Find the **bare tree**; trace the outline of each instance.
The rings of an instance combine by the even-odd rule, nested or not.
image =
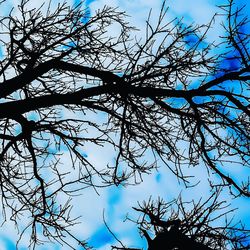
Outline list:
[[[206,200],[202,202],[201,198],[198,203],[193,202],[184,202],[181,197],[181,196],[177,199],[167,203],[160,199],[155,202],[151,200],[140,205],[135,210],[140,212],[142,215],[136,222],[143,237],[146,238],[148,245],[148,250],[157,250],[162,249],[171,250],[175,249],[182,250],[192,249],[203,250],[208,250],[243,249],[247,250],[250,246],[249,244],[250,230],[248,230],[240,223],[235,223],[229,214],[234,212],[225,201],[220,201],[220,191],[218,190]],[[115,246],[111,249],[130,249],[132,248],[127,248],[120,242],[122,246],[121,247]],[[223,226],[221,226],[221,220],[224,219],[225,221]],[[155,238],[150,238],[151,234]]]
[[[90,187],[97,188],[114,184],[139,183],[143,175],[164,164],[181,180],[188,186],[189,180],[182,170],[185,165],[194,166],[203,162],[209,173],[216,173],[221,179],[221,183],[210,184],[228,186],[234,195],[250,196],[248,175],[241,184],[235,176],[229,174],[223,167],[249,166],[249,127],[249,81],[250,77],[249,54],[249,37],[244,28],[249,22],[234,5],[232,0],[225,6],[221,6],[226,17],[224,38],[220,44],[206,44],[206,36],[214,19],[209,24],[185,26],[178,18],[168,21],[166,4],[162,6],[157,24],[151,24],[149,15],[144,39],[134,38],[135,29],[126,22],[126,15],[115,8],[106,7],[92,16],[80,6],[72,8],[62,3],[54,11],[48,6],[46,13],[41,10],[46,6],[36,9],[28,9],[29,0],[22,0],[18,8],[1,18],[0,46],[3,50],[0,72],[1,77],[0,92],[0,136],[1,142],[0,165],[0,186],[3,210],[11,209],[11,219],[18,224],[22,215],[33,218],[27,228],[32,228],[31,246],[38,244],[37,225],[42,226],[43,233],[49,240],[63,241],[66,245],[65,235],[72,235],[68,228],[77,222],[68,215],[71,209],[69,200],[64,204],[58,203],[57,196],[63,194],[69,197],[80,190]],[[97,149],[111,145],[116,156],[115,163],[96,165],[83,154],[88,145],[95,145]],[[62,164],[62,158],[66,151],[72,163]],[[114,24],[119,34],[112,36],[109,31]],[[220,47],[225,51],[218,55],[212,52]],[[96,121],[93,114],[103,114],[102,119]],[[230,67],[224,62],[232,62],[238,67]],[[87,248],[86,243],[76,239],[83,247]],[[182,144],[186,145],[187,151],[183,150]]]

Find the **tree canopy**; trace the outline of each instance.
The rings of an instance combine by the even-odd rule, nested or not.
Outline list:
[[[139,38],[134,35],[136,28],[131,26],[126,20],[126,13],[107,6],[92,15],[80,5],[71,8],[65,3],[59,5],[54,11],[50,7],[28,8],[29,0],[21,0],[19,7],[0,19],[0,46],[3,52],[0,65],[0,141],[0,187],[3,211],[11,211],[10,219],[17,223],[22,216],[32,218],[25,231],[31,229],[31,246],[39,243],[37,229],[38,225],[42,226],[43,233],[48,239],[61,241],[67,244],[63,235],[74,237],[68,228],[77,222],[70,217],[70,196],[88,187],[97,188],[113,185],[139,184],[144,176],[161,166],[167,167],[187,186],[191,186],[189,176],[183,175],[183,167],[204,164],[209,175],[215,173],[219,178],[218,182],[211,181],[211,186],[215,188],[219,186],[227,187],[234,196],[250,196],[249,175],[245,174],[245,180],[240,180],[229,171],[233,168],[241,168],[246,172],[250,165],[249,135],[250,121],[249,79],[250,81],[248,18],[241,15],[242,8],[236,8],[233,1],[229,0],[227,5],[221,6],[221,13],[225,16],[224,33],[218,42],[206,43],[206,37],[214,22],[215,16],[210,23],[202,25],[185,25],[181,19],[175,18],[169,21],[167,5],[163,4],[157,23],[151,23],[149,14],[145,29],[145,37]],[[88,159],[85,154],[86,148],[93,147],[97,150],[103,147],[111,147],[115,156],[115,161],[107,163],[97,162]],[[62,194],[68,196],[69,200],[62,205],[58,197]],[[65,150],[70,161],[64,164],[63,157]],[[85,241],[77,240],[82,246],[87,248]]]
[[[234,223],[226,217],[228,215],[234,212],[234,209],[230,209],[226,201],[220,201],[220,190],[218,188],[207,200],[203,201],[201,200],[197,203],[183,201],[182,197],[180,196],[175,200],[169,202],[159,199],[156,201],[150,200],[139,205],[134,209],[142,214],[136,222],[143,237],[147,238],[148,250],[157,250],[162,249],[171,250],[175,249],[182,250],[186,250],[190,249],[197,250],[245,249],[249,249],[249,241],[250,231],[244,227],[241,223]],[[118,250],[133,250],[131,249],[138,250],[142,249],[129,248],[125,247],[122,242],[119,242],[121,247],[115,246],[111,249]],[[217,226],[215,222],[222,218],[226,219],[223,226],[219,222]]]

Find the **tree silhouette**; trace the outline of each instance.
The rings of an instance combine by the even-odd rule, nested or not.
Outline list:
[[[226,5],[221,7],[226,18],[224,25],[225,32],[220,43],[206,44],[206,38],[214,19],[209,24],[185,26],[178,18],[169,21],[167,14],[168,8],[163,4],[157,24],[151,24],[149,15],[146,27],[145,37],[141,39],[134,38],[135,28],[126,23],[126,14],[114,8],[105,7],[93,16],[79,6],[71,8],[66,3],[60,5],[53,11],[49,6],[44,12],[45,5],[35,9],[28,8],[29,0],[22,0],[18,8],[1,18],[0,45],[3,51],[0,72],[1,77],[0,92],[0,137],[1,141],[0,164],[0,186],[3,210],[11,210],[11,219],[17,223],[23,215],[32,218],[26,229],[32,228],[30,245],[39,244],[37,229],[38,225],[42,227],[43,234],[49,239],[68,243],[65,239],[65,235],[70,235],[86,248],[86,243],[75,238],[70,232],[68,228],[77,222],[69,215],[71,208],[70,200],[63,204],[59,203],[57,197],[62,194],[69,197],[80,190],[90,187],[94,188],[140,182],[143,176],[161,165],[168,167],[184,184],[189,185],[189,178],[182,173],[183,166],[194,166],[203,162],[207,168],[208,173],[216,173],[220,178],[220,183],[210,182],[212,186],[227,186],[233,195],[250,196],[248,176],[241,182],[233,175],[228,172],[226,167],[249,167],[249,127],[249,81],[250,77],[249,54],[249,35],[246,28],[249,22],[234,5],[232,0]],[[99,165],[85,157],[85,149],[91,145],[97,148],[112,146],[116,158],[113,163]],[[61,164],[66,151],[71,163]],[[109,30],[115,27],[117,32],[113,37]],[[213,52],[223,49],[220,54]],[[102,118],[96,119],[99,114]]]
[[[175,249],[182,250],[192,249],[193,250],[202,250],[247,249],[250,247],[249,242],[250,230],[248,230],[240,223],[234,224],[233,220],[230,217],[230,213],[234,212],[225,201],[220,201],[220,190],[216,190],[207,200],[203,201],[200,199],[198,203],[193,202],[184,202],[181,197],[181,196],[177,199],[167,203],[160,199],[155,202],[150,199],[148,202],[144,202],[134,209],[143,214],[136,223],[138,224],[142,236],[146,238],[148,245],[148,250],[157,250],[162,249],[171,250]],[[122,247],[113,246],[113,249],[130,249],[132,248],[127,248],[120,242]],[[220,222],[216,222],[222,219],[225,219],[225,223],[222,227]],[[155,236],[152,239],[149,235],[149,233]]]

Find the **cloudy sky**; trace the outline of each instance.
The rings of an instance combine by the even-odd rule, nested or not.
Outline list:
[[[206,172],[203,165],[188,170],[196,176],[197,180],[201,179],[202,182],[190,191],[185,189],[166,168],[161,168],[156,172],[149,176],[144,176],[144,181],[139,185],[125,188],[121,187],[112,187],[100,190],[98,195],[94,190],[89,189],[84,191],[82,196],[74,199],[75,205],[72,213],[76,216],[82,215],[81,219],[82,223],[76,226],[72,231],[78,236],[84,239],[89,239],[90,244],[97,249],[110,249],[110,245],[115,243],[113,236],[109,233],[103,222],[103,214],[108,225],[120,240],[129,247],[140,247],[145,245],[145,241],[140,238],[136,225],[129,221],[124,221],[127,215],[131,218],[136,219],[139,215],[133,211],[132,207],[137,205],[138,201],[146,200],[151,196],[154,198],[161,197],[168,201],[176,197],[181,191],[184,200],[198,200],[202,195],[204,198],[208,197],[210,188],[206,176]],[[106,5],[118,7],[129,15],[128,20],[139,29],[137,36],[144,35],[145,22],[148,16],[150,9],[152,9],[152,22],[156,21],[162,4],[162,0],[86,0],[85,3],[90,9],[92,13]],[[215,13],[220,10],[215,6],[221,4],[228,2],[223,0],[167,0],[166,3],[170,8],[167,18],[171,18],[175,16],[184,17],[184,22],[189,23],[195,22],[201,24],[209,22]],[[7,222],[0,231],[0,250],[10,250],[15,249],[15,243],[17,236],[13,224]],[[249,199],[241,198],[232,201],[232,206],[240,208],[237,216],[250,225],[250,217],[247,209],[250,205]],[[218,17],[216,21],[213,25],[213,29],[208,36],[208,42],[218,39],[219,35],[223,34],[223,30],[219,24],[223,17]],[[14,0],[8,0],[1,12],[6,14],[12,6],[17,6],[20,1]],[[40,250],[44,249],[68,249],[64,246],[56,245],[47,245],[36,248]],[[87,153],[89,157],[95,157],[95,161],[102,161],[102,155],[94,155],[90,149]],[[30,3],[34,8],[43,1],[31,0]],[[25,244],[25,236],[20,246],[22,250],[26,249]],[[69,4],[76,4],[80,1],[68,1]],[[60,0],[52,0],[52,4],[56,5]],[[112,157],[112,153],[107,149],[106,154]],[[247,0],[242,0],[241,3],[248,2]],[[67,155],[65,155],[65,163],[67,160]],[[246,11],[250,9],[248,4]]]

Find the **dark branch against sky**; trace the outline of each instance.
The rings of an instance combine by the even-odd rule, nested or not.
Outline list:
[[[37,230],[40,225],[44,236],[51,240],[57,240],[70,246],[63,236],[67,235],[74,239],[84,248],[88,249],[87,243],[74,236],[69,229],[77,223],[69,214],[72,205],[68,201],[63,205],[56,198],[62,194],[70,199],[73,194],[90,187],[96,189],[113,185],[138,184],[143,180],[143,176],[165,165],[186,187],[194,185],[183,171],[184,166],[194,167],[203,164],[212,188],[226,187],[233,196],[250,196],[249,184],[249,175],[240,178],[230,172],[230,168],[249,168],[249,129],[250,125],[249,94],[250,67],[249,62],[249,35],[245,27],[249,25],[248,21],[232,0],[220,7],[221,14],[225,16],[224,29],[220,42],[206,43],[207,34],[213,27],[216,14],[209,23],[201,25],[185,25],[181,19],[175,18],[169,21],[167,15],[169,10],[164,2],[156,23],[152,24],[150,14],[145,26],[145,37],[141,39],[134,37],[135,28],[126,21],[126,14],[118,9],[107,6],[92,15],[80,5],[72,8],[65,3],[44,13],[39,9],[27,9],[28,1],[22,1],[18,7],[19,19],[12,12],[1,20],[1,36],[0,45],[4,52],[1,60],[0,107],[1,171],[0,186],[2,197],[3,210],[11,211],[10,219],[19,224],[19,218],[25,211],[31,219],[25,230],[31,230],[30,246],[36,246],[39,242]],[[86,146],[91,144],[97,148],[112,146],[115,159],[111,162],[97,166],[83,154]],[[71,171],[65,172],[61,164],[62,148],[66,149],[70,159],[69,167],[78,174],[70,178]],[[105,115],[105,122],[97,121],[87,115],[91,112]],[[120,33],[114,36],[109,31],[115,24]],[[216,181],[209,177],[214,174],[219,177]],[[221,54],[213,53],[220,48]],[[35,118],[30,118],[31,112]],[[188,236],[184,235],[184,242]],[[63,114],[68,113],[71,117]]]

